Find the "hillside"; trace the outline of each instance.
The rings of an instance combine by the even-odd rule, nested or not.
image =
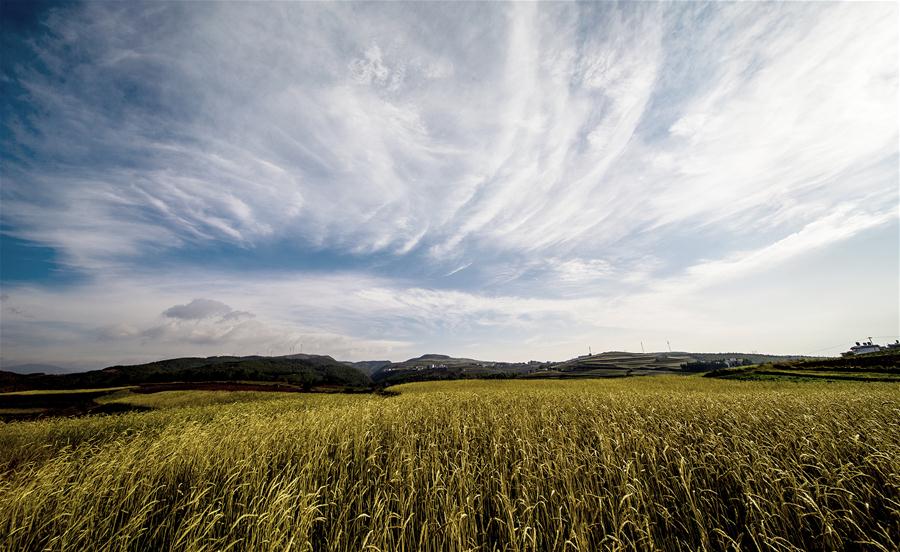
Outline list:
[[[344,363],[353,367],[367,375],[370,376],[379,370],[391,364],[391,361],[385,360],[376,360],[374,361],[368,361],[348,362]]]
[[[377,383],[387,385],[418,381],[458,379],[478,379],[509,378],[527,374],[541,364],[535,362],[527,363],[511,363],[479,360],[470,358],[463,358],[440,354],[425,354],[402,362],[394,363],[388,363],[372,373],[372,380]]]
[[[644,375],[676,374],[708,371],[736,364],[753,364],[763,362],[780,362],[803,358],[795,356],[761,355],[754,353],[697,353],[679,352],[657,353],[636,353],[613,351],[591,355],[587,355],[560,362],[541,362],[513,363],[489,361],[435,354],[427,354],[400,362],[376,361],[348,363],[367,374],[378,384],[390,385],[408,382],[433,380],[515,378],[519,377],[538,378],[619,377]]]
[[[613,351],[578,357],[561,362],[540,362],[514,363],[489,361],[438,354],[426,354],[400,362],[382,361],[340,362],[330,356],[298,354],[275,357],[247,356],[184,357],[131,366],[115,366],[87,372],[60,374],[24,374],[0,371],[0,392],[33,389],[81,389],[182,382],[271,382],[288,384],[303,389],[326,386],[358,389],[419,381],[460,379],[621,377],[629,376],[713,371],[737,364],[803,362],[803,358],[795,357],[737,353],[634,353]],[[834,363],[847,362],[842,359],[833,359]]]
[[[708,372],[705,376],[717,378],[745,380],[787,380],[800,381],[804,380],[849,381],[879,381],[900,382],[900,349],[891,349],[862,355],[833,358],[811,358],[778,362],[768,362],[746,367],[723,368]]]
[[[30,389],[68,389],[97,388],[171,382],[254,381],[287,383],[305,389],[321,386],[340,386],[358,388],[368,387],[371,383],[369,377],[357,370],[328,356],[308,355],[292,355],[283,357],[269,357],[251,356],[245,357],[221,356],[204,358],[194,357],[169,359],[140,365],[108,367],[104,369],[80,373],[57,375],[24,375],[0,371],[0,390],[7,391]]]
[[[695,361],[692,357],[682,354],[640,353],[617,352],[613,351],[579,357],[552,365],[549,369],[536,372],[532,377],[604,377],[628,375],[641,375],[653,373],[668,373],[681,372],[682,365]]]
[[[775,355],[752,353],[726,352],[727,353],[700,353],[677,352],[668,354],[689,356],[699,362],[708,362],[736,358],[749,360],[752,364],[757,364],[769,362],[778,362],[800,360],[811,358],[803,355]]]

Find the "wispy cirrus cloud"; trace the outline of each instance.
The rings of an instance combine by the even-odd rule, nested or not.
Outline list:
[[[13,41],[16,54],[4,59],[2,233],[54,248],[61,266],[87,275],[82,288],[42,295],[23,284],[4,283],[13,301],[50,302],[39,319],[27,323],[66,343],[94,333],[123,346],[108,359],[155,340],[154,355],[196,346],[280,347],[297,333],[321,335],[338,350],[389,353],[394,342],[430,347],[441,333],[457,347],[477,342],[501,356],[509,338],[541,343],[543,327],[561,344],[566,334],[617,333],[657,324],[707,329],[716,317],[699,307],[713,290],[753,275],[772,285],[803,286],[802,278],[776,284],[764,275],[803,256],[824,256],[871,235],[895,258],[898,193],[897,6],[886,4],[424,4],[83,4],[57,6],[40,14],[41,25]],[[123,289],[152,284],[165,281],[140,308],[141,320],[99,308],[90,329],[78,325],[71,313],[88,289],[97,303],[114,300],[96,282],[120,282]],[[5,306],[4,349],[23,339],[25,323]],[[872,314],[872,325],[884,325],[896,311],[896,301]],[[195,274],[204,285],[179,284],[167,274]],[[845,334],[834,322],[809,334]],[[871,292],[896,297],[896,289],[879,284]],[[896,276],[888,263],[875,278]],[[807,301],[782,308],[817,308]],[[237,306],[248,292],[253,306]],[[768,336],[762,327],[743,331]]]

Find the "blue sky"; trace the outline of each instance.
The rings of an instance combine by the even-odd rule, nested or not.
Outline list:
[[[890,3],[731,4],[149,3],[16,4],[3,12],[2,129],[0,364],[43,362],[82,368],[184,355],[320,353],[343,359],[403,359],[429,351],[499,360],[561,359],[596,350],[666,350],[727,351],[834,354],[861,337],[900,335],[898,213],[898,7]]]

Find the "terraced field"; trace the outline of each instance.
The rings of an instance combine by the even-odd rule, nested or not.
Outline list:
[[[889,350],[857,356],[798,360],[790,362],[768,363],[745,367],[739,367],[710,371],[707,376],[735,380],[743,380],[822,381],[900,382],[900,350]]]
[[[579,357],[553,366],[551,371],[533,374],[538,377],[616,377],[624,375],[643,375],[673,373],[681,373],[683,364],[693,361],[692,357],[686,355],[649,353],[645,354],[621,352],[607,352],[599,354]]]

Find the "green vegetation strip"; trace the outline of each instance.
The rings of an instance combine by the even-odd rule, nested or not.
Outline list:
[[[810,370],[757,370],[751,373],[766,375],[800,377],[814,379],[831,380],[864,381],[900,382],[900,376],[893,376],[880,373],[854,372],[845,373],[832,371],[821,373]]]
[[[0,393],[0,401],[5,397],[41,395],[95,394],[97,396],[108,393],[132,388],[128,386],[123,386],[119,387],[115,387],[95,389],[59,389],[55,390],[41,389]]]
[[[556,381],[467,381],[398,385],[399,396],[243,393],[239,401],[222,405],[223,392],[174,391],[144,396],[158,411],[0,424],[0,550],[754,550],[898,550],[900,540],[900,385],[888,383],[821,383],[793,384],[663,376],[656,378]]]

